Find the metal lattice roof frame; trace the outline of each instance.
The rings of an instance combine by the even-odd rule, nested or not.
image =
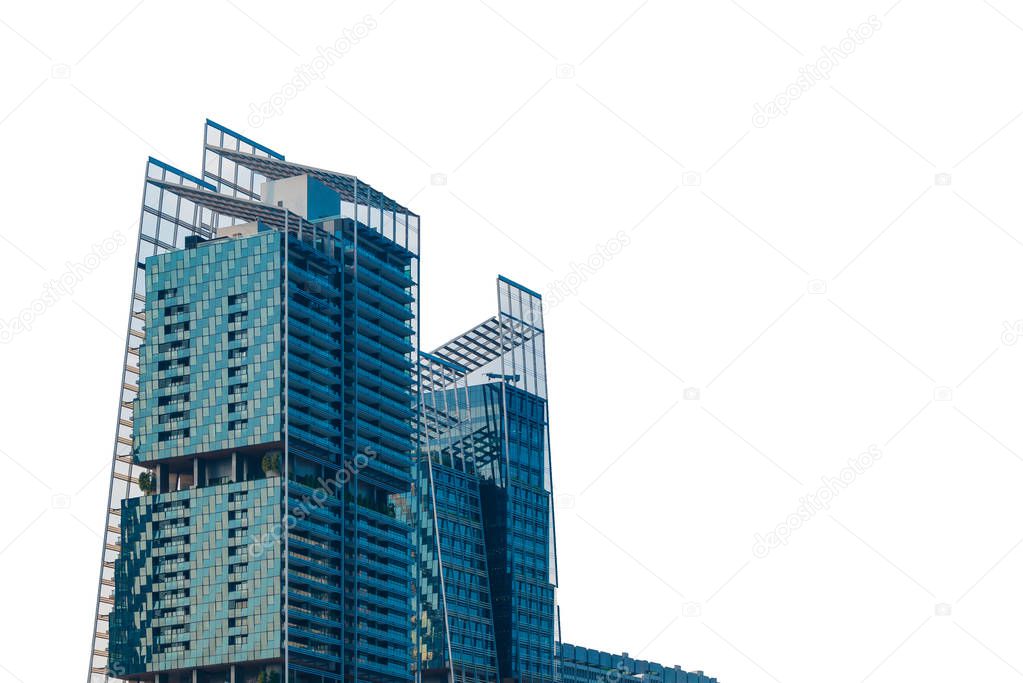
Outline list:
[[[470,372],[474,371],[499,358],[503,354],[521,345],[543,331],[525,323],[505,317],[503,322],[496,316],[488,319],[471,329],[434,350],[433,354],[447,361],[461,365]]]
[[[343,199],[350,202],[378,206],[388,211],[395,211],[415,216],[418,215],[354,176],[278,159],[249,154],[221,147],[207,146],[211,151],[257,172],[272,180],[307,174],[323,182],[340,193]]]

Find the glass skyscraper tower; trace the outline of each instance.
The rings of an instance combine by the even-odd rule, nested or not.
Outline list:
[[[543,323],[540,295],[502,277],[498,281],[498,314],[432,352],[420,352],[421,447],[419,452],[417,541],[419,604],[417,658],[424,681],[557,681],[555,648],[558,637],[558,616],[555,598],[557,580]]]
[[[228,681],[403,681],[414,679],[410,633],[413,626],[413,480],[416,446],[418,216],[353,177],[289,163],[280,154],[208,121],[202,179],[151,159],[147,167],[136,272],[89,680]]]
[[[500,682],[519,683],[600,679],[578,656],[562,675],[563,652],[590,652],[560,645],[556,553],[541,295],[502,277],[497,282],[497,315],[429,353],[418,348],[419,216],[352,176],[306,166],[208,120],[201,178],[151,158],[147,166],[88,682],[147,681],[158,683]],[[673,676],[667,683],[712,681]]]

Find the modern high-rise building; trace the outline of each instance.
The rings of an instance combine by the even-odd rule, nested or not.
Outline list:
[[[202,179],[151,159],[147,167],[135,283],[90,676],[92,680],[219,681],[412,681],[413,605],[412,487],[416,444],[418,217],[356,178],[289,163],[279,154],[211,122],[207,125]]]
[[[557,578],[541,296],[503,277],[498,280],[498,314],[430,353],[420,352],[421,441],[418,484],[420,489],[417,543],[419,599],[417,657],[424,681],[526,681],[540,683],[557,681],[556,652],[558,617],[555,595]]]
[[[497,315],[429,353],[418,348],[419,216],[352,176],[291,163],[279,153],[207,120],[201,179],[151,158],[147,164],[88,683],[147,681],[154,683],[403,683],[574,683],[579,662],[563,657],[555,592],[558,586],[541,295],[502,277],[497,282]],[[673,678],[662,683],[706,683],[707,679]]]
[[[667,666],[645,660],[640,660],[630,657],[628,653],[617,655],[606,652],[559,642],[558,656],[562,683],[717,683],[717,679],[707,676],[701,671],[689,672],[682,670],[680,666]]]

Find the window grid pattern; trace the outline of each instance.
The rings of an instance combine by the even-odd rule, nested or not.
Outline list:
[[[550,546],[551,493],[544,484],[546,456],[546,401],[507,382],[500,381],[470,387],[470,401],[474,421],[481,429],[500,430],[494,437],[503,447],[502,456],[494,462],[497,467],[482,469],[481,499],[485,523],[487,554],[494,604],[494,626],[502,678],[510,677],[531,682],[557,680],[554,653],[557,634],[556,584],[551,581]]]
[[[147,340],[141,349],[139,394],[136,407],[135,452],[139,462],[149,463],[165,458],[232,449],[280,440],[282,402],[280,233],[268,231],[250,237],[209,242],[147,260]]]
[[[102,548],[89,675],[90,683],[102,683],[113,678],[108,670],[109,618],[113,606],[114,566],[120,552],[120,503],[123,499],[140,495],[138,480],[139,469],[132,460],[133,443],[134,401],[137,395],[139,372],[139,349],[145,337],[145,258],[153,253],[163,253],[171,247],[166,242],[158,244],[157,237],[147,236],[140,231],[136,249],[136,267],[134,275],[117,421],[117,433],[113,449],[105,529]],[[140,223],[153,220],[146,215],[156,215],[157,222],[172,219],[174,223],[174,244],[191,235],[206,237],[212,236],[212,228],[202,212],[191,213],[178,207],[174,216],[161,212],[164,207],[169,211],[170,203],[164,204],[164,197],[159,191],[182,196],[187,193],[214,189],[197,178],[150,157],[146,165]]]
[[[555,650],[557,638],[556,574],[541,303],[540,296],[502,277],[498,282],[498,314],[429,354],[421,353],[420,477],[425,491],[419,506],[420,595],[417,652],[425,680],[447,675],[456,681],[515,680],[525,683],[555,681],[559,678]]]
[[[680,666],[671,667],[645,660],[638,660],[631,657],[626,653],[619,655],[565,643],[558,643],[558,658],[560,662],[562,683],[717,683],[717,679],[706,675],[701,672],[689,672],[682,670]]]
[[[116,565],[116,603],[111,618],[111,670],[124,677],[145,672],[220,665],[279,657],[281,649],[280,605],[280,546],[274,535],[281,523],[281,490],[277,479],[262,479],[132,498],[122,502],[123,548]]]

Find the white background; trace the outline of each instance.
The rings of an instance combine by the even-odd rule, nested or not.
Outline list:
[[[422,214],[422,345],[430,349],[495,312],[494,275],[502,273],[548,295],[547,329],[564,639],[707,672],[725,682],[1017,680],[1023,676],[1023,547],[1022,377],[1023,208],[1021,202],[1023,10],[1010,0],[844,2],[508,2],[469,0],[448,3],[150,2],[8,3],[0,11],[0,216],[0,321],[16,318],[65,270],[118,230],[133,244],[147,154],[197,172],[206,115],[304,163],[354,173]],[[87,662],[134,247],[117,250],[0,348],[0,681],[81,681]],[[852,458],[876,445],[881,456],[764,558],[754,557],[755,535],[770,533]],[[873,14],[881,26],[764,128],[752,124],[755,103],[766,104]],[[361,22],[375,25],[316,81],[255,127],[250,106],[270,99],[302,66]],[[588,273],[582,265],[621,230],[630,244]],[[556,298],[551,288],[570,280],[574,291]]]

